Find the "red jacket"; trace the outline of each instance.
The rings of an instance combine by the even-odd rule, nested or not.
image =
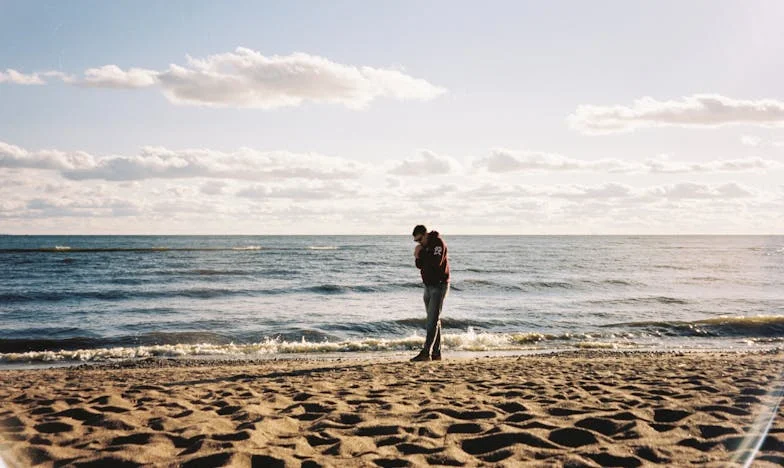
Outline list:
[[[428,235],[428,242],[420,251],[418,256],[415,261],[416,266],[420,269],[421,276],[424,284],[429,285],[434,285],[449,282],[450,276],[450,270],[447,252],[447,246],[437,231],[431,231]]]

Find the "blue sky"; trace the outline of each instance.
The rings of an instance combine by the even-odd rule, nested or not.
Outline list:
[[[777,233],[783,228],[784,97],[781,93],[784,59],[777,51],[784,38],[780,24],[784,5],[775,1],[727,2],[472,2],[225,2],[0,2],[0,139],[1,233],[407,233],[419,221],[458,233]]]

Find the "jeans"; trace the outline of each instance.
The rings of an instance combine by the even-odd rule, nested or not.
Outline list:
[[[422,354],[433,355],[441,355],[441,325],[440,316],[443,305],[443,302],[449,291],[449,282],[436,285],[424,285],[424,301],[427,313],[426,336]]]

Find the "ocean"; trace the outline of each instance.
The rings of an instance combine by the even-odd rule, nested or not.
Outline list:
[[[410,236],[0,236],[0,365],[100,361],[158,356],[254,358],[331,353],[416,352],[423,342],[425,317],[420,276],[413,263],[414,244]],[[760,349],[780,346],[784,340],[784,236],[452,236],[445,232],[452,269],[452,286],[442,313],[444,354],[540,351],[581,348],[640,349]]]

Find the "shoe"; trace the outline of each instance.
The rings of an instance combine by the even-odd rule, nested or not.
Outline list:
[[[425,361],[429,361],[431,360],[430,356],[429,356],[425,354],[421,353],[411,359],[410,361],[414,362]]]
[[[439,361],[443,359],[442,358],[441,354],[433,354],[431,358],[431,360],[435,361]]]

